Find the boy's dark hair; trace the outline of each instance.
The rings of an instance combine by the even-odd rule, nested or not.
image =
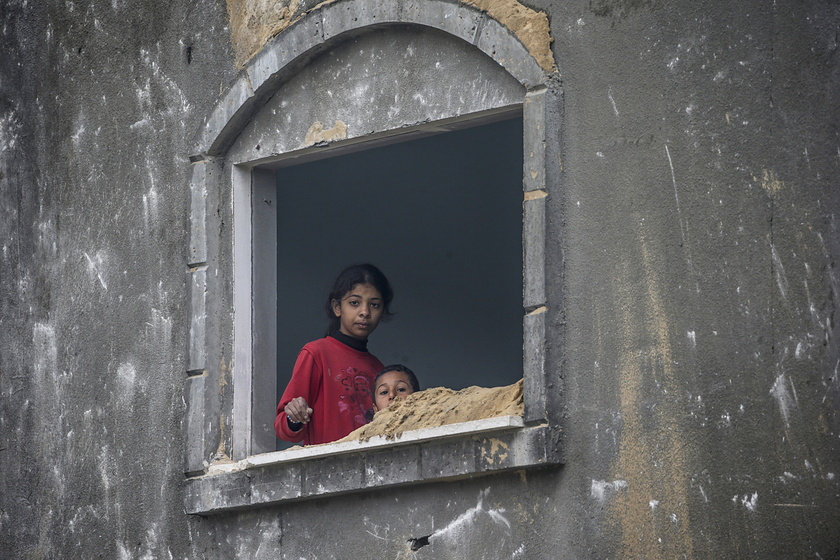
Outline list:
[[[340,329],[340,319],[333,313],[333,301],[339,301],[358,284],[369,284],[377,289],[383,298],[384,307],[381,321],[387,320],[392,314],[390,310],[390,304],[393,298],[393,291],[386,277],[377,267],[371,264],[359,264],[347,267],[338,276],[326,302],[326,311],[329,323],[326,334],[328,336]]]
[[[373,387],[376,388],[376,384],[379,378],[386,373],[394,371],[405,373],[409,379],[414,392],[421,391],[419,382],[413,371],[406,366],[399,364],[392,364],[385,367],[377,373]]]

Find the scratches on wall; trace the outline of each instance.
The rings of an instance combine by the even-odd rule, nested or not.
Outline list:
[[[0,154],[8,153],[16,147],[18,140],[18,134],[22,127],[18,119],[14,110],[10,110],[0,115]]]
[[[430,540],[434,538],[459,538],[464,530],[470,527],[478,517],[486,515],[496,524],[504,528],[509,531],[511,527],[510,523],[504,515],[505,511],[503,508],[499,509],[485,507],[484,500],[489,492],[489,488],[481,492],[476,506],[468,509],[445,526],[434,531],[429,537]]]
[[[614,113],[616,117],[619,117],[619,111],[615,100],[612,93],[612,89],[611,86],[608,90],[608,98],[611,104]]]
[[[687,256],[687,263],[692,276],[695,276],[694,271],[693,260],[688,238],[688,228],[687,221],[684,220],[680,203],[679,194],[673,160],[668,146],[666,143],[665,150],[670,169],[677,213],[681,236],[682,246],[686,252]],[[696,290],[699,294],[699,285],[696,285]]]
[[[103,272],[105,260],[100,251],[98,252],[92,258],[87,252],[83,252],[84,255],[88,262],[88,271],[91,276],[97,279],[103,289],[107,291],[108,287],[103,276]]]
[[[790,416],[791,412],[796,406],[796,393],[791,381],[787,379],[786,375],[783,373],[777,376],[771,389],[770,393],[776,401],[781,415],[785,425],[786,429],[790,429]]]
[[[774,243],[770,243],[771,252],[771,256],[773,264],[773,269],[776,280],[782,299],[786,301],[789,288],[788,280],[786,275],[784,266]]]

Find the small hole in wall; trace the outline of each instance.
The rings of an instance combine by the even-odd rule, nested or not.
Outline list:
[[[416,551],[425,546],[429,545],[429,539],[431,535],[421,537],[408,539],[408,542],[412,551]]]
[[[185,57],[187,65],[191,64],[192,58],[192,47],[190,46],[186,46],[185,51]]]

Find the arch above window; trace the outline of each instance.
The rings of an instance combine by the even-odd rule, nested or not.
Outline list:
[[[199,133],[193,150],[194,158],[213,157],[225,154],[255,113],[276,91],[279,83],[297,72],[313,58],[356,34],[367,33],[381,26],[397,24],[422,26],[438,30],[471,45],[497,62],[501,68],[529,91],[545,85],[556,73],[545,71],[513,32],[486,13],[456,0],[427,0],[409,3],[368,0],[344,0],[326,4],[308,14],[273,39],[249,62],[235,82],[219,100]]]

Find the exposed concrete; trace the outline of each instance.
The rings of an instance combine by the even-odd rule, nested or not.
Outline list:
[[[312,0],[281,0],[274,2],[263,0],[227,0],[232,42],[236,53],[237,64],[241,69],[272,38],[299,20],[305,15],[335,1],[331,0],[316,2]],[[556,67],[550,48],[551,40],[547,14],[533,10],[514,0],[461,0],[466,4],[473,6],[487,13],[516,35],[546,72],[550,72]]]
[[[547,14],[543,12],[537,12],[514,0],[462,0],[467,4],[475,6],[484,11],[514,33],[546,72],[552,72],[556,67],[551,48],[552,40]]]

